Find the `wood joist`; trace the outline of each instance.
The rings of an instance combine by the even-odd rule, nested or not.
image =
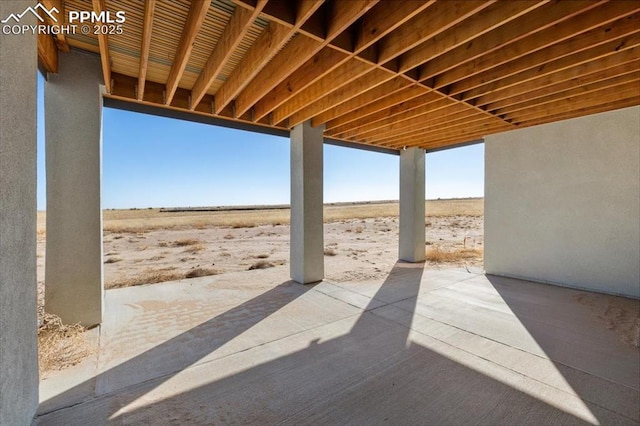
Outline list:
[[[40,61],[55,67],[55,55],[67,45],[101,54],[108,96],[163,107],[285,130],[306,120],[325,125],[325,135],[334,139],[398,149],[408,145],[436,149],[476,139],[486,134],[640,104],[640,5],[637,1],[457,0],[308,0],[286,1],[264,0],[223,0],[162,2],[126,0],[93,0],[94,11],[127,9],[128,18],[124,35],[84,36],[69,35],[64,39],[39,39]],[[80,7],[80,0],[66,0],[66,8]],[[41,0],[47,5],[55,0]]]

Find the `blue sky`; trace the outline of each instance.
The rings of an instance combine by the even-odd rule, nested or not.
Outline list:
[[[289,203],[289,139],[106,108],[103,112],[103,208],[112,208],[276,204]],[[398,198],[399,156],[325,145],[324,152],[324,202],[349,201],[386,200]],[[427,154],[427,199],[483,196],[484,146],[481,144]],[[43,79],[39,76],[38,117],[38,209],[46,209],[44,156],[43,91]]]

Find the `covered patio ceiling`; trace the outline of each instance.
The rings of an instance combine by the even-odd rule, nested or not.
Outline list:
[[[283,130],[310,119],[313,125],[326,125],[325,138],[391,149],[414,146],[432,150],[458,145],[491,134],[640,104],[640,1],[512,1],[282,0],[141,1],[137,0],[40,0],[47,7],[57,6],[66,20],[71,10],[124,11],[126,16],[122,34],[94,35],[39,36],[40,65],[50,72],[56,72],[58,51],[73,48],[100,53],[105,81],[105,97]]]

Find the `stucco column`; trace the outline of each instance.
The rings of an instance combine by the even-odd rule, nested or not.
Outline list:
[[[103,303],[102,224],[101,193],[102,97],[102,76],[99,56],[72,51],[66,54],[61,54],[59,60],[59,73],[48,77],[45,87],[47,202],[46,266],[45,271],[45,311],[58,315],[67,323],[79,322],[86,326],[98,324],[102,321]]]
[[[411,262],[420,262],[425,260],[425,150],[417,148],[409,148],[401,151],[400,158],[400,202],[399,259]]]
[[[323,133],[324,127],[313,127],[308,121],[294,127],[291,132],[291,209],[290,270],[292,279],[303,284],[321,281],[324,277],[323,213]]]
[[[0,425],[30,425],[38,405],[38,382],[36,285],[36,87],[37,59],[36,36],[27,34],[0,34],[0,285]],[[32,1],[1,1],[0,2],[0,20],[12,14],[18,14],[36,3]],[[35,17],[25,16],[21,24],[37,25]]]

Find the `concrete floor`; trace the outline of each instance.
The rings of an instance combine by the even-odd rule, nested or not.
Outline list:
[[[285,281],[286,268],[275,268],[254,274],[243,273],[107,291],[105,323],[95,333],[101,350],[81,365],[53,375],[41,383],[41,403],[35,425],[166,424],[423,424],[446,425],[473,424],[638,424],[640,419],[640,363],[638,350],[623,343],[589,307],[576,301],[584,292],[459,270],[424,270],[424,265],[397,263],[384,282],[301,285]]]

